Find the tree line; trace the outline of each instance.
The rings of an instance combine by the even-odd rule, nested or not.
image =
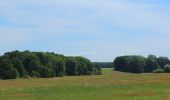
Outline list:
[[[130,56],[122,56],[116,57],[116,59],[114,61],[114,69],[117,71],[127,72],[136,73],[151,72],[168,72],[168,68],[170,73],[170,61],[168,57],[157,57],[154,55],[150,55],[147,57],[140,56],[134,55]]]
[[[107,68],[113,68],[114,67],[113,62],[93,62],[94,67]]]
[[[58,77],[68,75],[68,76],[77,75],[88,75],[97,74],[97,75],[101,74],[101,68],[99,67],[94,67],[92,62],[86,58],[82,57],[69,57],[51,52],[34,52],[26,51],[22,52],[18,51],[11,51],[13,52],[8,52],[1,56],[0,57],[0,79],[12,79],[21,78],[34,77],[41,78]]]

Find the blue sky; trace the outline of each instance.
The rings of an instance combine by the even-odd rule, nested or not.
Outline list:
[[[142,55],[146,56],[149,54],[154,54],[158,56],[166,56],[170,57],[170,1],[166,0],[0,0],[0,49],[0,55],[7,51],[19,50],[44,51],[49,51],[66,55],[71,56],[83,56],[88,58],[93,61],[112,61],[116,56],[125,55],[125,54],[130,55]]]

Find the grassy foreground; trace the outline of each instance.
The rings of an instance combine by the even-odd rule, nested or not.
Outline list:
[[[43,79],[28,79],[6,80],[0,80],[0,100],[170,100],[170,74],[132,74],[126,73],[114,72],[113,73],[111,69],[103,69],[103,75],[99,76],[73,76],[57,78]]]

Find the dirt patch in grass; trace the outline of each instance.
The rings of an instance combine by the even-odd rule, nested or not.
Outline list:
[[[152,96],[157,94],[153,92],[143,93],[134,92],[132,93],[124,93],[116,94],[113,96],[120,97],[130,97],[143,96]]]
[[[170,96],[165,96],[167,97],[163,97],[161,100],[170,100]]]

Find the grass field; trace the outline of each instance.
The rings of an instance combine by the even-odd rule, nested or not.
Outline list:
[[[0,100],[170,100],[170,74],[133,74],[117,72],[112,72],[112,69],[103,69],[103,75],[97,76],[81,76],[63,77],[59,78],[41,79],[28,79],[6,80],[1,80],[0,83]]]

